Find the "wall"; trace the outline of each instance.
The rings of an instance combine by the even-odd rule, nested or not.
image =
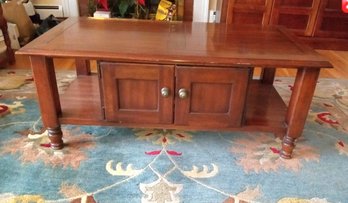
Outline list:
[[[193,22],[207,22],[208,20],[209,1],[210,0],[194,0],[193,9]]]
[[[77,0],[31,0],[34,5],[36,4],[51,5],[62,5],[64,14],[64,17],[77,16],[79,16],[78,8],[78,4]]]
[[[193,13],[193,21],[196,22],[220,22],[221,9],[222,1],[224,0],[194,0]]]

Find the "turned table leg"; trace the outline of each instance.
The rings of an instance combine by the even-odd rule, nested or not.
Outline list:
[[[42,119],[44,125],[48,130],[49,136],[51,143],[51,148],[56,149],[62,149],[63,147],[62,133],[58,117],[61,113],[61,109],[56,79],[53,62],[53,59],[41,56],[31,56],[30,60],[36,86],[39,103]]]
[[[293,150],[295,146],[294,142],[295,142],[297,138],[301,136],[305,123],[314,93],[317,81],[319,75],[320,69],[314,68],[302,68],[297,71],[297,73],[292,93],[290,100],[288,109],[286,117],[286,121],[288,126],[286,134],[283,139],[281,152],[280,156],[287,159],[291,158]]]

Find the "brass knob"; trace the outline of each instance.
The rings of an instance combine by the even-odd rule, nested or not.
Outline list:
[[[169,88],[165,87],[164,86],[161,90],[161,93],[162,97],[169,97],[170,93],[170,92]]]
[[[188,91],[186,89],[183,88],[179,89],[178,93],[179,97],[179,98],[184,99],[188,97]]]

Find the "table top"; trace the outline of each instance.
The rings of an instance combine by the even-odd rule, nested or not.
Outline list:
[[[223,24],[180,22],[171,22],[101,19],[96,19],[84,17],[73,17],[66,20],[20,49],[17,53],[32,56],[61,57],[70,57],[103,60],[176,64],[251,67],[260,66],[296,68],[331,68],[332,66],[326,59],[309,47],[298,42],[296,38],[290,34],[282,27],[240,26],[234,26]]]

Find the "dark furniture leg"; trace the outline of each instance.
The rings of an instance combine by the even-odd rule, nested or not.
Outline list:
[[[266,68],[262,68],[261,76],[260,78],[262,83],[267,84],[273,84],[275,76],[276,70],[277,69],[273,68],[265,67]]]
[[[77,76],[78,75],[89,75],[91,74],[90,65],[90,61],[85,59],[75,59],[76,69]]]
[[[40,109],[44,126],[48,129],[49,136],[51,143],[51,148],[56,149],[62,149],[63,147],[62,133],[58,117],[61,113],[61,109],[58,91],[55,74],[53,62],[52,58],[49,58],[41,56],[31,56],[30,60],[36,86]]]
[[[287,159],[291,158],[293,150],[295,146],[295,142],[297,138],[301,136],[305,123],[314,93],[317,81],[319,75],[320,69],[305,69],[303,68],[298,70],[295,81],[293,91],[291,96],[287,113],[286,120],[288,127],[286,134],[283,139],[281,152],[280,156]]]

